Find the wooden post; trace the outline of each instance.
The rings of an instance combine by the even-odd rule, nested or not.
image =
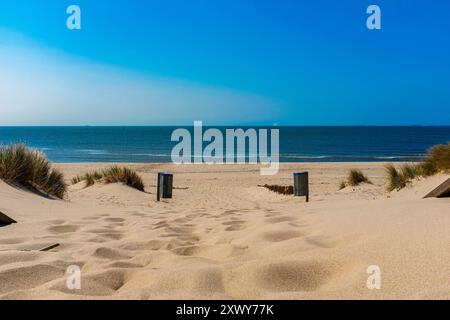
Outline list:
[[[294,179],[294,196],[306,196],[306,202],[309,202],[309,183],[308,172],[295,172],[293,173]]]
[[[161,173],[158,173],[157,180],[157,201],[160,201],[160,181]]]

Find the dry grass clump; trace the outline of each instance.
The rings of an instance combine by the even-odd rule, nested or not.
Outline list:
[[[291,195],[294,193],[294,189],[293,186],[289,186],[271,185],[266,184],[264,185],[260,185],[260,187],[263,187],[269,190],[280,194],[287,195]]]
[[[72,184],[76,184],[80,182],[85,181],[86,187],[93,185],[97,181],[99,181],[103,179],[103,173],[96,171],[91,171],[93,172],[84,173],[86,174],[80,176],[80,175],[75,177],[71,179]]]
[[[131,187],[144,192],[144,185],[142,179],[135,171],[128,168],[111,167],[103,172],[104,176],[105,183],[112,183],[121,182]]]
[[[133,170],[124,167],[112,166],[112,167],[105,169],[101,171],[95,171],[89,172],[83,175],[74,177],[72,180],[72,184],[78,183],[85,180],[86,187],[93,185],[96,182],[102,182],[107,184],[112,183],[123,183],[126,185],[136,189],[140,191],[144,191],[144,185],[141,177]]]
[[[424,173],[429,174],[434,174],[438,172],[450,172],[450,142],[448,142],[447,145],[438,145],[434,146],[429,150],[427,155],[423,161],[422,166]]]
[[[43,152],[29,148],[22,144],[16,144],[7,146],[0,146],[0,178],[6,182],[26,187],[32,188],[36,190],[56,197],[62,199],[66,191],[66,186],[62,173],[56,169],[52,169],[50,163]]]
[[[348,176],[347,181],[349,185],[354,186],[358,185],[361,183],[371,183],[371,181],[365,176],[361,170],[355,169],[351,169]]]
[[[339,186],[339,191],[347,186],[356,186],[362,183],[372,183],[368,177],[364,175],[364,174],[361,170],[357,169],[351,169],[348,174],[346,181],[342,181]]]
[[[391,164],[386,166],[386,170],[388,178],[388,191],[399,190],[403,188],[413,180],[419,177],[425,177],[433,175],[439,172],[450,172],[450,142],[446,145],[438,145],[434,146],[429,150],[427,155],[423,158],[421,162],[414,164],[402,164],[398,169]]]

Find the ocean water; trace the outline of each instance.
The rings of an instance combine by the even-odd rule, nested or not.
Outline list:
[[[280,131],[280,161],[287,162],[376,161],[411,161],[419,159],[434,144],[447,143],[450,139],[450,126],[442,127],[406,126],[404,127],[277,127]],[[21,142],[45,152],[51,161],[59,162],[171,162],[171,151],[176,142],[171,142],[171,134],[175,127],[100,127],[86,126],[84,127],[0,127],[0,144],[7,144]],[[224,133],[225,127],[219,127]],[[275,127],[259,127],[269,129]],[[185,127],[191,131],[193,128]],[[205,126],[203,130],[209,129]]]

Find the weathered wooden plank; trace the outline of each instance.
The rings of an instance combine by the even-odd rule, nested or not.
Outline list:
[[[1,212],[0,213],[0,224],[7,225],[14,223],[18,223],[16,221],[5,214]]]
[[[424,197],[424,198],[437,197],[437,198],[444,197],[450,197],[450,178],[447,179],[447,180],[440,185],[425,196]]]

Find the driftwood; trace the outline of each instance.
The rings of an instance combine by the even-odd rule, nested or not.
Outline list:
[[[271,185],[266,184],[264,185],[259,185],[259,187],[263,187],[269,190],[280,194],[287,195],[291,195],[294,193],[294,189],[293,186],[289,186]]]
[[[57,247],[61,244],[58,243],[45,247],[41,249],[38,250],[40,251],[48,251]]]
[[[61,245],[58,243],[56,243],[42,248],[40,249],[14,249],[0,250],[0,252],[5,252],[18,251],[29,252],[38,251],[45,252],[53,249]]]
[[[450,178],[447,179],[447,180],[440,185],[425,196],[424,198],[436,197],[437,198],[450,197]]]

